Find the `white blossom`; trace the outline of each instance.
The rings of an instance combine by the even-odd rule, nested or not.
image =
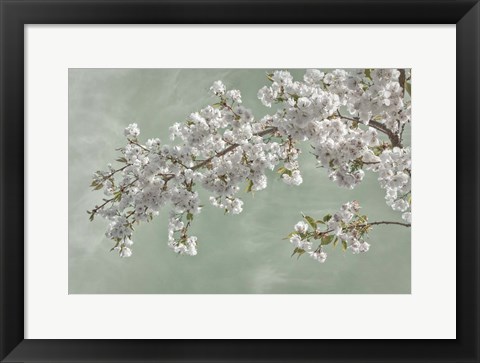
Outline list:
[[[323,263],[326,261],[327,257],[327,253],[323,251],[319,251],[321,252],[309,252],[309,255],[315,260],[321,263]]]
[[[218,80],[217,82],[216,80],[210,88],[210,92],[214,95],[218,96],[223,95],[225,94],[226,88],[222,81]]]
[[[122,247],[120,250],[120,257],[124,258],[131,257],[132,253],[131,249],[127,247]]]
[[[295,231],[301,234],[305,233],[308,229],[308,224],[303,221],[299,221],[294,227]]]
[[[133,123],[126,127],[124,131],[125,136],[135,138],[139,136],[140,132],[140,131],[137,124],[135,123]]]

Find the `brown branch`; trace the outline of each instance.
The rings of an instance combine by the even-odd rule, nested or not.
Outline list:
[[[137,176],[133,181],[128,184],[128,185],[120,187],[120,190],[118,191],[122,192],[126,190],[128,188],[134,184],[139,180]]]
[[[406,227],[411,227],[411,224],[407,223],[398,222],[390,221],[381,221],[377,222],[373,222],[365,224],[370,226],[375,225],[398,225]]]
[[[226,102],[222,104],[222,106],[230,110],[236,117],[240,117],[233,109],[231,106],[229,106]]]
[[[150,152],[150,150],[146,148],[137,142],[133,140],[129,139],[127,139],[130,143],[135,145],[138,146],[145,151]]]
[[[401,143],[401,141],[399,135],[393,132],[387,128],[387,127],[380,123],[376,121],[370,119],[369,124],[370,125],[378,130],[380,130],[385,133],[388,137],[392,144],[392,147],[398,147],[402,148],[403,147]]]
[[[406,76],[405,73],[405,69],[399,69],[400,74],[399,79],[400,86],[402,87],[402,96],[404,96]]]
[[[214,158],[220,157],[232,151],[240,145],[236,143],[235,143],[226,148],[220,152],[209,158],[203,161],[191,168],[191,170],[196,170],[206,165],[211,162]],[[254,134],[256,136],[260,136],[262,137],[269,134],[273,133],[277,131],[277,127],[274,127],[270,128]]]
[[[220,152],[209,158],[203,161],[191,168],[192,170],[196,170],[206,165],[211,162],[214,158],[223,156],[224,155],[231,151],[232,151],[237,147],[240,145],[235,143],[226,148]]]
[[[403,147],[400,140],[399,135],[396,134],[390,130],[384,125],[376,121],[372,120],[370,120],[367,124],[361,121],[357,118],[352,118],[341,115],[339,111],[337,109],[337,113],[339,117],[350,121],[359,123],[364,125],[369,126],[387,135],[392,145],[392,147]]]
[[[399,222],[391,221],[376,221],[378,222],[374,222],[362,224],[355,224],[344,227],[344,228],[349,229],[353,229],[359,227],[364,227],[378,225],[398,225],[406,227],[411,227],[411,224]],[[333,230],[328,230],[319,232],[315,231],[313,235],[315,239],[317,239],[327,235],[331,232],[335,231],[332,229]]]
[[[132,165],[133,164],[126,164],[125,166],[121,168],[116,170],[108,175],[104,177],[104,181],[108,179],[117,173],[123,170]]]
[[[239,146],[239,144],[235,143],[226,148],[213,156],[204,160],[196,165],[190,168],[192,170],[196,170],[206,165],[211,162],[214,158],[220,157],[232,151]],[[277,127],[272,127],[254,134],[254,136],[260,136],[262,137],[266,135],[271,134],[277,131]],[[171,176],[164,178],[165,182],[167,182],[176,176],[172,174]]]
[[[95,207],[96,208],[92,209],[91,214],[96,214],[98,211],[99,210],[104,207],[104,206],[110,202],[115,200],[117,198],[115,197],[112,198],[104,201],[104,203],[99,206],[95,206]]]

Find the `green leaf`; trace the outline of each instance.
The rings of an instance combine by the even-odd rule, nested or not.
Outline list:
[[[332,215],[330,214],[328,214],[324,216],[323,219],[324,222],[328,222],[332,217]]]
[[[127,163],[127,159],[123,157],[119,157],[121,158],[116,159],[116,161],[124,163]]]
[[[103,188],[103,184],[99,184],[93,189],[95,190],[99,190]]]
[[[122,192],[118,191],[120,192],[115,193],[114,197],[115,197],[114,201],[120,201],[122,197]]]
[[[325,236],[320,240],[322,240],[321,245],[326,245],[330,244],[333,240],[334,239],[334,235],[327,235],[329,236]]]
[[[411,95],[411,83],[407,81],[406,81],[404,85],[405,85],[405,90],[409,93],[407,94]]]
[[[312,217],[308,216],[303,216],[304,218],[313,229],[315,230],[317,229],[317,225],[315,221]]]
[[[342,247],[343,251],[346,251],[347,249],[347,242],[342,240]]]
[[[371,69],[365,69],[365,76],[371,80],[372,79],[371,76]]]
[[[286,175],[292,176],[292,171],[287,169],[288,168],[282,167],[280,167],[277,171],[277,172],[282,175],[284,174],[288,174]]]
[[[191,213],[187,213],[187,220],[189,221],[193,221],[193,214]]]
[[[297,231],[296,233],[295,231],[290,233],[286,236],[288,237],[283,238],[283,240],[286,240],[291,238],[292,236],[297,234]]]
[[[252,180],[249,179],[248,182],[247,189],[246,187],[246,192],[248,193],[252,191],[252,188],[254,184]]]
[[[297,257],[299,258],[304,252],[305,254],[305,250],[304,250],[300,248],[296,247],[294,250],[294,251],[291,256],[292,257],[296,254],[300,255]]]
[[[333,246],[336,247],[338,242],[338,237],[334,239]]]

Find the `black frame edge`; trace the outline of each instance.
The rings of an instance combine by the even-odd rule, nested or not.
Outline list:
[[[456,28],[457,68],[457,95],[456,99],[457,113],[456,117],[457,129],[456,141],[457,145],[457,164],[456,168],[457,178],[457,239],[460,243],[456,243],[457,251],[457,339],[473,340],[469,343],[475,348],[474,354],[476,362],[480,361],[480,343],[479,339],[480,317],[479,307],[480,297],[480,248],[479,244],[480,236],[479,212],[480,208],[480,74],[480,3],[477,3],[457,24]],[[474,242],[470,244],[461,243],[466,239]],[[463,126],[468,120],[472,120],[468,126]],[[468,337],[467,331],[476,332]],[[469,291],[473,292],[471,297]],[[471,276],[470,280],[466,277]]]
[[[301,0],[136,0],[1,0],[10,17],[24,24],[226,24],[234,23],[245,24],[448,24],[456,24],[479,0]]]
[[[23,62],[24,54],[23,45],[23,24],[19,20],[19,14],[11,13],[5,3],[0,1],[1,40],[0,57],[1,62],[0,75],[0,145],[1,149],[0,162],[0,270],[0,360],[4,358],[9,351],[20,345],[24,338],[24,218],[24,145],[22,141],[24,133],[24,114],[23,109],[24,85]]]

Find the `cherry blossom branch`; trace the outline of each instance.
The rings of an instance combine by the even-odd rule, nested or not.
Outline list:
[[[94,214],[99,210],[105,206],[107,204],[115,199],[115,197],[112,198],[108,199],[104,201],[105,202],[98,206],[95,206],[94,210],[93,208],[92,210],[92,214]]]
[[[145,151],[149,152],[149,150],[137,142],[133,140],[129,139],[128,138],[129,143],[133,144],[139,147]]]
[[[388,136],[389,139],[392,144],[392,147],[398,147],[402,148],[403,147],[399,136],[390,130],[385,126],[377,121],[371,120],[367,124],[361,121],[360,119],[343,116],[338,110],[337,113],[339,117],[350,121],[359,123],[364,125],[369,126],[383,133]]]
[[[127,164],[121,168],[118,169],[109,174],[109,175],[104,177],[104,180],[107,180],[108,179],[117,173],[124,170],[125,169],[130,166],[131,166],[131,164]]]
[[[191,169],[193,171],[197,170],[210,163],[213,159],[221,157],[236,149],[240,145],[236,143],[235,143],[217,153],[213,156],[202,161],[196,165],[187,169]],[[262,137],[267,135],[272,134],[277,131],[277,127],[272,127],[267,129],[260,132],[254,134],[254,136],[258,136]],[[167,182],[175,177],[174,173],[169,176],[164,178],[165,182]]]
[[[235,143],[221,151],[215,155],[203,161],[191,168],[192,170],[196,170],[206,165],[212,161],[214,159],[222,156],[232,151],[241,145]],[[273,133],[277,131],[277,127],[273,127],[271,128],[270,128],[254,134],[254,136],[258,136],[262,137]]]
[[[370,245],[365,239],[373,225],[397,225],[405,227],[411,227],[411,223],[407,223],[392,221],[383,221],[367,222],[367,216],[359,214],[360,206],[357,201],[344,203],[339,211],[333,215],[327,214],[321,220],[316,220],[310,216],[302,214],[303,219],[296,224],[293,231],[287,237],[295,248],[292,255],[298,254],[299,257],[306,252],[314,259],[322,263],[326,261],[327,255],[324,248],[332,242],[334,247],[340,242],[344,251],[350,250],[355,254],[369,251]],[[320,240],[318,247],[314,248],[312,244],[312,240]],[[320,225],[324,225],[326,230],[320,231]]]

